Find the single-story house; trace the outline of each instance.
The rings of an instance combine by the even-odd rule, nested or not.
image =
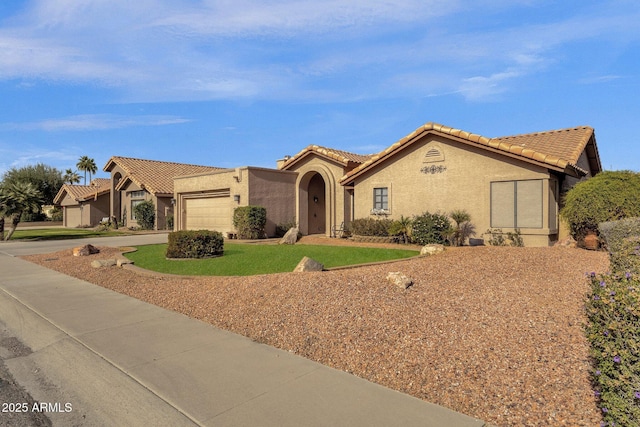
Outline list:
[[[296,216],[294,191],[297,173],[272,169],[246,166],[232,169],[226,169],[213,172],[175,178],[174,183],[176,206],[176,215],[175,228],[179,230],[207,229],[221,231],[224,235],[234,231],[233,220],[233,212],[236,207],[252,205],[266,207],[267,215],[266,233],[269,237],[275,235],[276,225],[294,221]]]
[[[578,182],[601,172],[601,167],[594,130],[588,126],[495,138],[489,138],[434,123],[428,123],[374,155],[361,155],[314,145],[306,147],[296,155],[279,160],[275,170],[248,167],[176,178],[174,196],[178,208],[175,229],[208,228],[224,232],[230,229],[233,201],[236,205],[272,203],[272,207],[266,206],[270,224],[289,221],[288,215],[293,214],[303,234],[319,234],[330,235],[332,230],[356,218],[383,217],[394,219],[420,214],[426,211],[445,213],[458,209],[467,210],[479,235],[489,229],[500,229],[504,232],[519,230],[526,246],[546,246],[557,240],[562,232],[558,216],[562,194]],[[253,170],[270,177],[264,185],[260,178],[249,179]]]
[[[99,224],[101,220],[109,215],[109,204],[110,180],[103,178],[97,178],[91,181],[90,185],[80,185],[64,184],[58,192],[54,200],[54,205],[62,207],[63,212],[63,226],[68,227],[91,227]]]
[[[147,200],[152,200],[156,210],[156,216],[155,229],[159,230],[168,229],[168,223],[174,214],[174,178],[178,176],[218,172],[220,168],[204,166],[113,156],[107,162],[103,170],[111,174],[109,192],[109,207],[108,216],[114,217],[122,224],[128,227],[138,226],[132,209],[138,204]]]

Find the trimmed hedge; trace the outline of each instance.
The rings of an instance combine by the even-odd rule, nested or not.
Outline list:
[[[599,224],[599,228],[600,234],[609,252],[612,272],[623,274],[628,272],[640,274],[640,218],[629,218],[617,221],[604,222]]]
[[[206,230],[183,230],[169,233],[166,254],[166,258],[208,258],[222,255],[224,248],[224,240],[221,232]]]
[[[393,221],[389,219],[359,218],[352,221],[349,225],[349,230],[352,235],[386,237],[390,235],[389,231]]]
[[[582,240],[590,231],[597,232],[599,223],[607,221],[613,221],[625,218],[640,216],[640,173],[629,171],[604,171],[585,181],[580,182],[567,192],[564,201],[564,206],[561,211],[561,215],[568,223],[573,237],[577,240]]]
[[[233,220],[233,224],[238,234],[238,239],[260,239],[265,237],[265,230],[267,214],[266,213],[266,208],[259,206],[246,206],[242,207],[239,207],[234,210]]]

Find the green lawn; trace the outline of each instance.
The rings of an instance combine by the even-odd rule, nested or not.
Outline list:
[[[18,228],[10,240],[22,239],[27,240],[55,240],[74,239],[87,237],[108,236],[114,236],[126,234],[127,233],[115,231],[98,231],[88,228],[60,228],[38,229],[22,229]],[[5,236],[8,230],[5,226]]]
[[[139,267],[157,272],[186,275],[241,276],[292,271],[303,257],[307,256],[322,263],[326,268],[406,258],[418,255],[418,251],[412,250],[336,246],[304,245],[270,245],[233,243],[225,242],[224,249],[224,255],[220,257],[200,260],[169,260],[165,258],[167,244],[139,246],[136,251],[125,255]]]

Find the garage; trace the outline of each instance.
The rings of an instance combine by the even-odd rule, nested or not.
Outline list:
[[[228,190],[213,193],[188,196],[184,195],[184,201],[185,213],[184,218],[186,223],[184,228],[188,230],[193,230],[204,229],[218,231],[224,233],[233,229],[232,222],[231,197]]]
[[[82,208],[79,206],[63,206],[64,212],[64,227],[77,227],[82,225],[81,219],[82,215]]]

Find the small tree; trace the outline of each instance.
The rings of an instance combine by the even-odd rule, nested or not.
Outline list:
[[[476,235],[475,226],[470,222],[471,218],[470,214],[464,210],[454,210],[449,215],[454,222],[454,227],[451,231],[450,236],[450,241],[453,246],[463,246],[467,238]]]
[[[141,229],[149,230],[154,228],[155,220],[155,206],[151,200],[147,200],[138,204],[133,208],[133,212],[135,216],[136,220]]]
[[[42,196],[40,192],[32,183],[23,181],[9,183],[0,188],[0,217],[3,218],[1,228],[4,235],[4,217],[11,217],[11,229],[3,240],[9,240],[14,233],[21,219],[23,213],[28,212],[39,212],[42,204]]]

